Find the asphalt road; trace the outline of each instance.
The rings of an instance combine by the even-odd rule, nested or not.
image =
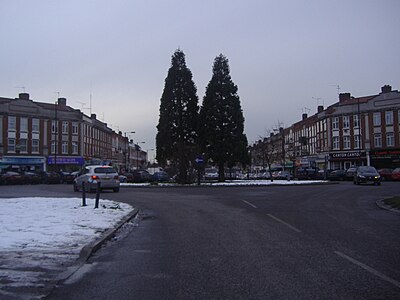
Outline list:
[[[346,182],[336,185],[267,187],[206,187],[174,188],[122,188],[120,193],[104,193],[101,197],[130,203],[141,210],[138,220],[122,230],[117,239],[101,249],[72,277],[55,289],[48,299],[400,299],[400,215],[377,207],[374,201],[400,193],[400,183],[387,182],[380,186],[357,186]],[[43,194],[66,196],[75,194],[69,190],[70,186],[43,186]],[[24,194],[24,190],[19,190],[18,194]]]

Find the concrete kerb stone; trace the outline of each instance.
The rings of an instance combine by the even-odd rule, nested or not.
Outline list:
[[[103,235],[98,239],[87,245],[82,248],[80,252],[79,257],[73,265],[69,267],[66,271],[60,274],[57,279],[57,283],[67,280],[70,277],[89,259],[91,255],[99,249],[103,244],[109,240],[115,235],[116,231],[120,229],[124,224],[128,222],[135,217],[136,217],[139,211],[136,207],[131,212],[120,221],[116,226],[105,231]]]
[[[393,208],[390,206],[384,203],[384,199],[380,199],[376,201],[376,205],[380,208],[383,209],[396,213],[400,215],[400,209]]]

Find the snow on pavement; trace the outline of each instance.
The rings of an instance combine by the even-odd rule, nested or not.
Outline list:
[[[82,248],[97,238],[106,230],[113,227],[125,216],[131,212],[133,208],[129,204],[100,199],[100,205],[98,209],[94,209],[95,199],[86,199],[87,206],[83,207],[81,198],[51,198],[32,197],[28,198],[0,198],[0,298],[7,297],[18,300],[21,294],[16,299],[13,293],[17,288],[34,289],[43,288],[48,281],[53,279],[76,261]]]

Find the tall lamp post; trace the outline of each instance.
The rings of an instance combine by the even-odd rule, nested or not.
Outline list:
[[[140,148],[139,143],[144,144],[146,143],[143,141],[141,142],[137,142],[136,144],[137,158],[136,156],[137,160],[137,164],[136,169],[139,170],[139,152]]]
[[[135,132],[136,131],[131,131],[129,132],[124,132],[125,140],[125,172],[128,172],[128,168],[129,166],[128,162],[129,158],[129,137],[128,139],[127,134],[134,134]]]

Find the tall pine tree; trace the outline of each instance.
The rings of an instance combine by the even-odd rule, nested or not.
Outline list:
[[[164,167],[169,166],[175,168],[178,172],[177,176],[178,182],[185,183],[190,180],[189,176],[196,151],[199,106],[196,87],[192,79],[192,72],[187,68],[183,51],[179,49],[172,55],[171,66],[165,81],[165,85],[161,99],[159,121],[157,126],[158,132],[156,138],[156,158],[160,165]]]
[[[217,166],[219,170],[219,181],[225,181],[225,166],[231,167],[238,163],[247,164],[249,159],[247,148],[247,138],[244,132],[244,120],[239,97],[237,93],[238,89],[231,79],[228,60],[224,55],[220,54],[214,61],[212,77],[207,87],[200,112],[200,118],[199,137],[201,146],[207,158]]]

